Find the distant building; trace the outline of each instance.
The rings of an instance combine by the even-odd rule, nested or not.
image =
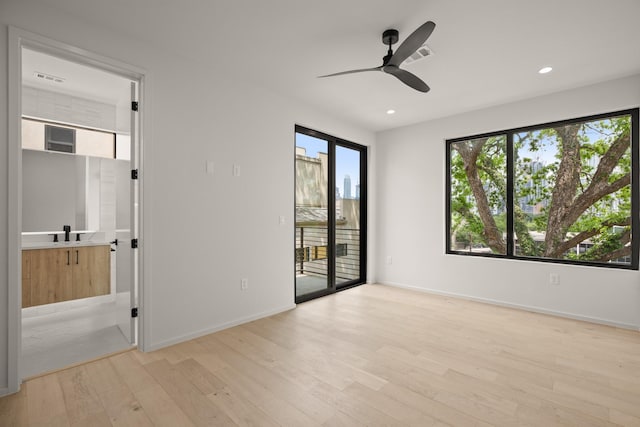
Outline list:
[[[540,179],[536,182],[532,176],[544,168],[544,163],[536,160],[531,162],[529,166],[529,180],[523,185],[523,189],[528,193],[526,196],[519,198],[519,203],[520,207],[524,213],[536,215],[540,214],[548,205],[548,200],[541,198],[543,190],[548,184],[545,179]]]
[[[358,201],[360,198],[360,184],[357,184],[356,187],[356,197],[355,197]]]
[[[350,199],[352,198],[351,193],[351,180],[349,175],[347,173],[344,178],[344,199]]]

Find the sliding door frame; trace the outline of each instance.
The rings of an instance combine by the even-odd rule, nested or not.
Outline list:
[[[296,303],[300,303],[366,283],[367,259],[367,164],[368,152],[367,147],[318,131],[298,125],[296,125],[294,136],[294,152],[295,150],[295,134],[302,134],[327,141],[328,146],[327,209],[327,281],[327,288],[305,294],[300,296],[296,296],[296,290],[295,267],[294,271],[294,295]],[[359,155],[360,209],[359,223],[360,227],[360,239],[359,278],[336,284],[336,214],[336,175],[336,150],[338,146],[358,151]],[[294,179],[294,260],[295,263],[295,231],[296,223],[295,204],[296,184]],[[294,177],[296,166],[294,157]]]

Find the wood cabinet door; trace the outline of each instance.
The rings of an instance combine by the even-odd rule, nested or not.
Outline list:
[[[72,249],[73,281],[73,290],[72,294],[74,299],[84,298],[108,294],[110,291],[110,246],[107,245],[103,246],[98,246],[76,247]]]
[[[22,251],[22,307],[29,307],[32,305],[31,300],[31,291],[30,268],[31,263],[30,256],[30,251]]]
[[[30,296],[32,306],[64,301],[72,299],[72,282],[71,249],[66,249],[41,249],[29,251],[31,295]]]

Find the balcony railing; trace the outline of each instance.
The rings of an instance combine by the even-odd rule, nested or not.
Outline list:
[[[328,233],[327,227],[304,226],[306,227],[296,227],[296,274],[327,277]],[[336,271],[336,283],[357,279],[360,275],[360,229],[337,228],[335,233]]]

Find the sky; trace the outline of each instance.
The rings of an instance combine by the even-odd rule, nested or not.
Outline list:
[[[539,148],[537,151],[533,152],[529,150],[529,144],[527,144],[519,150],[518,154],[521,158],[526,157],[535,160],[537,159],[546,165],[559,161],[556,157],[558,150],[557,141],[553,138],[546,137],[539,142]],[[599,132],[586,126],[582,131],[584,136],[585,136],[589,139],[589,143],[593,143],[603,138],[603,135]],[[607,119],[599,121],[589,122],[587,123],[609,122]]]
[[[341,197],[344,196],[344,177],[349,174],[351,182],[351,196],[355,198],[356,192],[356,185],[360,184],[359,173],[359,152],[345,147],[336,146],[336,185],[339,189]],[[318,152],[328,153],[328,145],[327,141],[321,139],[298,133],[296,133],[296,146],[306,148],[306,156],[314,158],[318,157]]]
[[[555,156],[558,151],[555,140],[551,140],[550,138],[545,138],[539,142],[538,146],[538,150],[533,152],[529,150],[529,143],[526,144],[518,150],[518,158],[528,158],[533,160],[542,162],[545,166],[553,163],[557,161]]]

